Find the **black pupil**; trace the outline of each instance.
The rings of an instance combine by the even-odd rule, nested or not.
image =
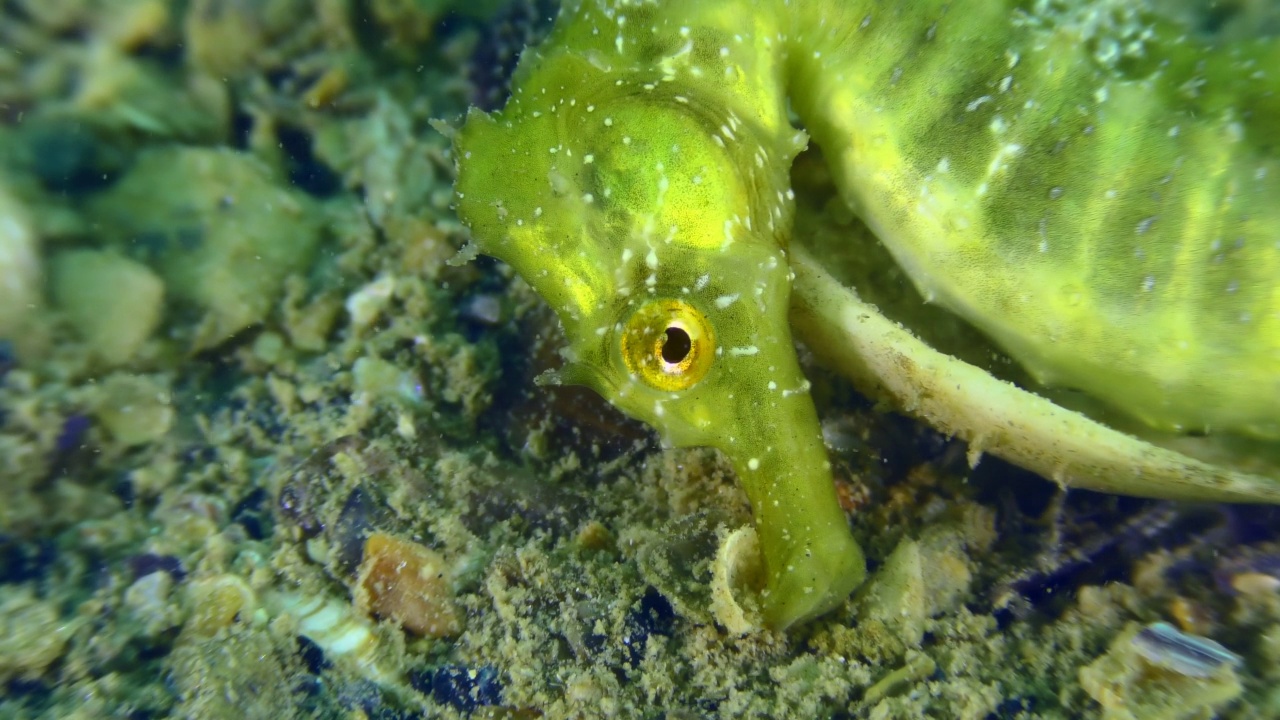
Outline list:
[[[686,358],[692,349],[692,340],[686,331],[675,326],[666,328],[665,337],[661,350],[661,354],[665,362],[672,364],[678,364]]]

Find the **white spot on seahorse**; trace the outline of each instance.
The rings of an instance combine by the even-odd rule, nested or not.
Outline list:
[[[972,112],[978,109],[982,105],[992,100],[992,97],[988,95],[984,95],[966,104],[966,111]]]
[[[732,347],[728,349],[731,356],[751,356],[755,355],[759,352],[759,348],[754,345],[741,347]]]
[[[724,309],[733,304],[739,297],[739,293],[735,293],[718,297],[714,302],[717,308]]]

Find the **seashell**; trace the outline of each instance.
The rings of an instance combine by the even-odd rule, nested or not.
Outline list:
[[[440,638],[459,634],[463,628],[464,618],[456,606],[447,575],[449,566],[443,557],[422,545],[381,532],[374,532],[367,538],[353,594],[355,606],[364,612],[394,621],[407,631],[420,636]]]
[[[1141,629],[1133,638],[1133,646],[1142,657],[1153,664],[1189,677],[1207,677],[1225,666],[1240,666],[1242,658],[1213,640],[1184,633],[1166,622],[1156,622]]]
[[[388,668],[380,653],[380,646],[373,622],[353,611],[350,604],[339,599],[310,596],[294,591],[277,591],[268,594],[266,604],[274,617],[289,616],[297,623],[297,633],[311,641],[323,651],[325,657],[339,663],[349,663],[359,670],[360,674],[380,684],[397,683],[398,674]]]
[[[224,574],[195,581],[188,588],[187,597],[190,608],[190,616],[183,631],[209,638],[238,622],[247,622],[259,607],[259,601],[256,593],[243,578],[236,575]]]

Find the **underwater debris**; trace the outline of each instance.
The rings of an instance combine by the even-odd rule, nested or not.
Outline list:
[[[379,319],[392,298],[395,288],[396,278],[390,275],[383,275],[362,287],[346,299],[345,306],[350,317],[351,327],[357,332],[364,332]]]
[[[360,610],[371,615],[394,621],[407,631],[419,636],[439,638],[456,635],[462,631],[464,616],[454,604],[449,565],[440,554],[419,544],[382,532],[373,532],[367,538],[353,593],[354,604]]]
[[[1156,622],[1142,628],[1133,638],[1132,642],[1139,655],[1154,664],[1190,677],[1207,677],[1225,666],[1237,667],[1243,662],[1240,656],[1231,652],[1215,641],[1181,632],[1167,622]]]
[[[1235,656],[1210,641],[1185,635],[1163,622],[1147,627],[1132,621],[1111,643],[1106,653],[1079,669],[1078,680],[1085,691],[1104,708],[1103,717],[1109,720],[1183,720],[1210,717],[1240,697],[1243,691]]]
[[[399,675],[387,661],[373,622],[353,610],[351,603],[341,600],[311,595],[296,591],[270,592],[266,597],[266,605],[274,617],[290,617],[296,624],[297,634],[310,640],[322,653],[318,663],[313,652],[308,664],[322,665],[331,661],[350,665],[362,676],[381,684],[393,684]]]

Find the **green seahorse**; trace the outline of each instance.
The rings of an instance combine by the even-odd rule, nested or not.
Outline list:
[[[766,620],[779,629],[830,610],[863,580],[865,562],[837,503],[809,387],[797,364],[787,317],[792,275],[788,248],[794,207],[788,167],[811,136],[821,147],[844,199],[879,237],[924,294],[984,330],[1041,381],[1078,388],[1158,429],[1225,430],[1267,439],[1280,437],[1280,45],[1260,38],[1217,48],[1185,23],[1116,2],[932,0],[922,2],[583,0],[566,3],[549,39],[523,56],[507,107],[491,115],[474,110],[456,139],[458,211],[480,249],[511,264],[556,309],[570,343],[556,381],[591,386],[621,409],[657,427],[670,445],[713,445],[730,457],[752,506],[767,575],[761,598]]]

